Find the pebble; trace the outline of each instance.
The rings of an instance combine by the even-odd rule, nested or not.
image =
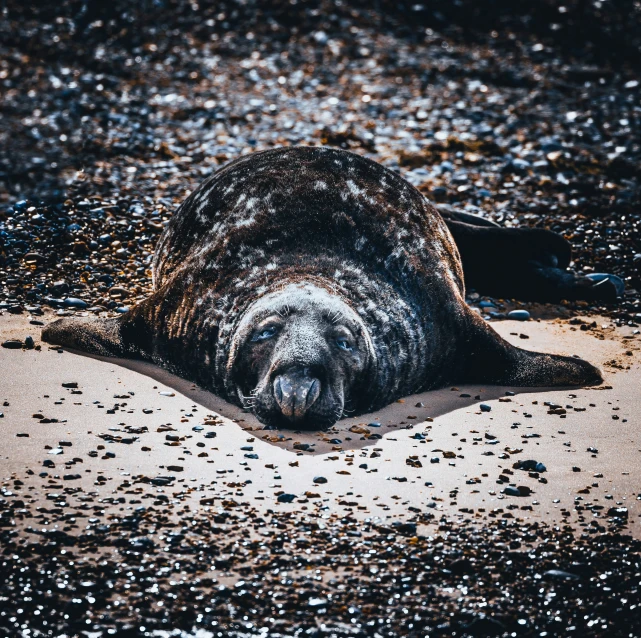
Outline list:
[[[327,483],[327,479],[325,477],[321,476],[317,476],[313,478],[313,482],[319,484],[323,484]]]
[[[547,579],[557,580],[574,581],[581,579],[578,575],[572,573],[557,569],[547,570],[547,571],[543,573],[543,577]]]
[[[507,317],[508,319],[520,321],[526,321],[530,319],[530,313],[525,310],[513,310],[507,313]]]
[[[78,298],[68,297],[64,299],[64,305],[68,307],[79,309],[84,309],[88,308],[89,304],[85,301]]]
[[[480,410],[483,412],[490,412],[492,409],[490,405],[481,403],[479,406]]]
[[[531,494],[531,489],[527,486],[521,486],[515,487],[511,486],[507,486],[503,491],[504,494],[510,496],[523,497],[527,496]]]
[[[283,493],[284,494],[280,494],[277,498],[277,501],[283,503],[290,503],[294,501],[297,495],[293,494]]]
[[[13,339],[8,339],[10,340],[7,340],[2,343],[2,347],[8,349],[21,349],[24,345],[22,341]]]
[[[546,466],[542,463],[535,460],[520,460],[513,464],[513,468],[528,471],[532,471],[542,473],[547,471]]]
[[[622,296],[625,291],[625,282],[619,277],[613,274],[605,273],[591,273],[586,275],[586,277],[598,283],[605,280],[609,280],[615,286],[618,296]]]

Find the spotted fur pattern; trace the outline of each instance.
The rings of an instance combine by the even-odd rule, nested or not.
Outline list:
[[[446,380],[444,365],[454,354],[451,334],[461,322],[459,309],[463,303],[463,276],[457,250],[446,225],[432,205],[411,185],[395,173],[361,156],[332,148],[296,147],[255,153],[232,162],[204,182],[179,208],[157,246],[153,267],[156,292],[145,308],[148,323],[156,328],[153,356],[167,361],[215,391],[233,399],[233,391],[225,381],[232,336],[242,314],[256,298],[293,282],[310,281],[344,297],[368,327],[378,356],[377,386],[365,402],[371,407],[423,388],[438,385]]]

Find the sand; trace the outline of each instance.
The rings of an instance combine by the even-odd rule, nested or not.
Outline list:
[[[30,319],[47,322],[54,315],[34,318],[23,315],[0,315],[0,341],[32,335],[42,350],[0,350],[0,387],[2,480],[8,490],[16,478],[24,482],[21,493],[33,508],[47,502],[46,483],[67,476],[64,484],[101,497],[112,496],[123,477],[145,480],[160,476],[176,477],[172,487],[157,486],[158,493],[176,494],[196,509],[220,506],[223,502],[260,509],[345,511],[358,518],[402,519],[419,510],[445,514],[450,519],[501,517],[571,523],[576,527],[600,524],[612,506],[628,508],[628,533],[641,539],[641,433],[638,414],[641,408],[639,331],[632,327],[615,328],[607,320],[596,318],[597,327],[586,331],[565,321],[493,322],[496,331],[521,347],[581,356],[602,367],[606,383],[598,388],[557,389],[463,386],[414,395],[371,415],[344,419],[327,433],[267,430],[250,415],[158,367],[144,362],[94,358],[57,349],[39,341],[39,326],[30,324]],[[537,477],[512,466],[520,460],[536,460],[547,467]],[[501,493],[508,486],[531,488],[528,496],[511,496]],[[102,505],[106,515],[132,506],[117,502]],[[276,501],[281,493],[296,495],[291,504]],[[564,414],[551,414],[547,403],[563,407]],[[482,403],[492,408],[486,412],[478,408]],[[77,382],[78,389],[62,387]],[[45,460],[56,467],[42,467]]]

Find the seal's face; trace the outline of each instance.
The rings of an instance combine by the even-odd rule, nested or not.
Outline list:
[[[266,424],[283,427],[308,428],[328,427],[340,419],[350,400],[350,395],[364,379],[373,362],[373,348],[365,326],[360,318],[340,297],[312,284],[290,284],[282,290],[266,295],[253,304],[241,320],[233,338],[228,368],[242,403]]]

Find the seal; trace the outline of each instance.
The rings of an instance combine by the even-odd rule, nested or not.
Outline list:
[[[159,241],[153,260],[154,293],[118,319],[63,318],[47,326],[41,335],[45,341],[101,355],[150,359],[254,413],[263,423],[278,427],[319,428],[330,426],[344,415],[374,411],[406,395],[455,383],[507,384],[517,386],[575,386],[601,383],[599,370],[582,359],[528,351],[512,346],[466,305],[462,262],[453,234],[435,207],[416,189],[396,173],[364,157],[333,148],[293,147],[258,152],[236,159],[205,180],[179,207]],[[564,263],[568,245],[555,234],[535,229],[524,235],[509,233],[506,243],[526,263]],[[451,215],[448,222],[467,245],[472,220]],[[473,229],[479,242],[486,227],[496,244],[499,231],[511,230],[479,225]]]

